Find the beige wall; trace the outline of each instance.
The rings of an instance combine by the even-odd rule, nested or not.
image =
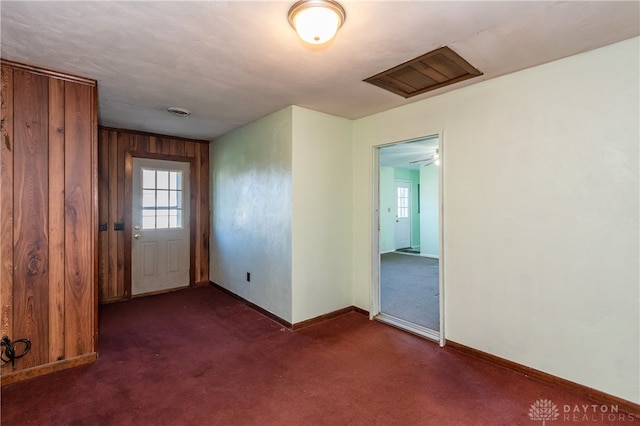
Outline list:
[[[351,230],[352,211],[351,200],[351,139],[352,121],[298,107],[293,107],[293,156],[292,246],[293,324],[347,307],[352,305]]]
[[[291,321],[291,188],[292,106],[229,133],[210,144],[210,158],[212,201],[212,219],[210,257],[210,280],[287,321]],[[251,282],[246,281],[246,272],[251,273]]]
[[[443,132],[445,304],[445,338],[635,402],[640,402],[639,209],[639,45],[638,38],[482,83],[355,121],[353,147],[353,280],[354,304],[368,310],[371,292],[372,188],[372,146]]]
[[[289,322],[296,323],[347,307],[352,305],[351,270],[351,121],[298,107],[291,106],[226,135],[211,144],[212,193],[211,280],[227,289]],[[251,272],[251,282],[246,281],[246,272]]]
[[[211,250],[211,279],[290,322],[299,322],[351,305],[370,310],[372,284],[373,160],[374,146],[444,132],[442,141],[444,213],[445,338],[637,403],[640,402],[639,123],[639,38],[481,83],[351,122],[293,106],[240,129],[211,144],[213,222]],[[247,271],[252,272],[252,284],[244,282]]]

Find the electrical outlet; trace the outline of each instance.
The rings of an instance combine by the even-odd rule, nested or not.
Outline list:
[[[250,272],[247,272],[246,275],[246,281],[249,282],[250,282],[251,278],[251,276]]]

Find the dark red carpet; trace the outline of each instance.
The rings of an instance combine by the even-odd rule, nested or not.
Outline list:
[[[573,424],[624,424],[618,421],[564,421],[562,409],[564,405],[593,404],[567,391],[537,382],[503,368],[459,353],[353,313],[293,332],[212,287],[202,287],[102,306],[100,310],[100,349],[98,362],[7,386],[2,389],[2,424],[13,425],[414,425],[542,425],[542,421],[529,419],[530,405],[541,399],[551,400],[558,406],[559,417],[546,425]]]

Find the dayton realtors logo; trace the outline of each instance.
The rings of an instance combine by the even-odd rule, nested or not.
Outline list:
[[[556,420],[559,416],[559,412],[557,406],[550,400],[544,399],[540,399],[530,406],[528,415],[531,420],[538,421],[542,421],[542,425],[545,426],[547,421],[552,421]]]
[[[550,400],[546,399],[540,399],[530,406],[528,415],[531,421],[542,421],[542,425],[545,426],[547,421],[551,421],[560,420],[564,423],[578,423],[583,424],[590,422],[601,424],[640,422],[640,416],[621,412],[620,413],[618,405],[578,404],[566,404],[562,405],[562,417],[557,405]]]

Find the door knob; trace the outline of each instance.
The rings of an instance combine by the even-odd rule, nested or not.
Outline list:
[[[140,239],[141,235],[139,234],[135,234],[134,237],[136,239]]]
[[[139,225],[135,225],[134,228],[136,230],[140,230],[141,228],[141,226]]]

